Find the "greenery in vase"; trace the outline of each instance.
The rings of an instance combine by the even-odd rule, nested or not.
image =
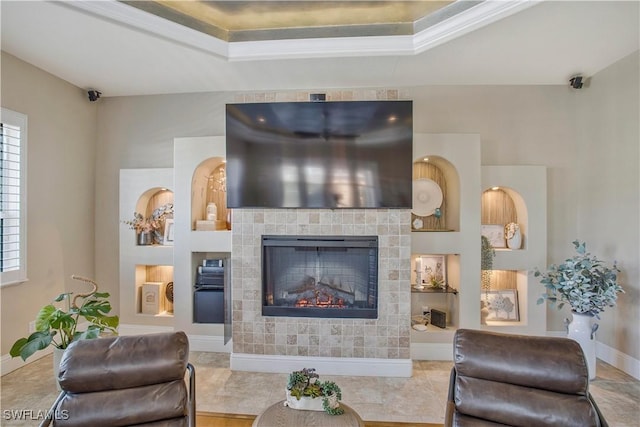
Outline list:
[[[292,396],[299,400],[303,397],[318,398],[322,398],[324,411],[332,415],[339,415],[344,413],[344,409],[337,405],[331,402],[332,397],[335,402],[339,402],[342,397],[341,390],[335,382],[331,381],[320,381],[319,377],[314,368],[305,368],[300,371],[293,371],[289,376],[287,389]]]
[[[72,341],[96,338],[102,333],[106,331],[116,334],[119,321],[118,316],[107,316],[112,308],[108,299],[109,293],[97,293],[97,284],[89,279],[73,275],[74,279],[87,282],[93,285],[92,292],[85,294],[78,294],[71,300],[72,293],[62,293],[55,298],[54,303],[66,301],[66,310],[56,307],[53,303],[42,307],[36,318],[35,325],[36,331],[26,337],[18,339],[13,345],[9,352],[12,357],[20,357],[25,360],[37,351],[42,350],[51,345],[60,349],[66,349]],[[89,323],[85,331],[78,330],[78,323],[82,318]],[[79,306],[76,300],[80,300]]]
[[[611,266],[586,251],[586,244],[577,240],[573,242],[577,255],[567,259],[559,265],[552,264],[545,273],[536,268],[534,272],[534,277],[541,277],[540,282],[545,286],[546,290],[536,302],[541,305],[545,300],[560,310],[565,304],[569,304],[573,312],[592,315],[599,319],[599,313],[605,310],[605,308],[615,306],[618,294],[624,291],[617,281],[618,269],[615,262]]]
[[[493,262],[495,255],[495,250],[486,236],[481,236],[481,279],[482,289],[485,293],[485,297],[488,298],[488,292],[491,288],[490,280],[493,267]]]

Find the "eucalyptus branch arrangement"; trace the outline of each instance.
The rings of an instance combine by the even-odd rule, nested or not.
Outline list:
[[[573,312],[592,315],[599,319],[599,313],[604,311],[606,307],[614,307],[619,293],[624,292],[623,288],[617,283],[617,273],[620,272],[615,261],[611,266],[586,251],[586,243],[575,240],[573,244],[577,254],[558,265],[552,264],[545,273],[536,268],[534,272],[534,277],[541,277],[540,282],[545,286],[546,290],[540,297],[536,303],[541,304],[546,300],[550,305],[561,309],[565,304],[569,304]]]
[[[149,232],[153,233],[156,241],[160,241],[164,232],[164,227],[166,219],[172,217],[174,212],[173,204],[171,202],[154,209],[150,217],[145,217],[141,213],[135,212],[132,220],[124,220],[123,223],[129,225],[129,229],[134,229],[138,233]]]

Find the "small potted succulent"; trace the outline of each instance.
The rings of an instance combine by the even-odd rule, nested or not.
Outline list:
[[[289,376],[286,392],[286,400],[285,405],[294,409],[305,410],[324,411],[331,415],[339,415],[344,413],[344,409],[340,407],[339,402],[342,397],[341,390],[335,382],[331,381],[320,381],[319,377],[314,368],[305,368],[299,371],[293,371]]]

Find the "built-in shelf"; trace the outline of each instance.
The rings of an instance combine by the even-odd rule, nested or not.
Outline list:
[[[439,294],[448,293],[456,295],[458,294],[458,290],[447,285],[445,288],[432,287],[426,286],[421,287],[421,288],[416,285],[411,285],[411,293],[432,293]]]
[[[174,315],[170,311],[172,304],[166,296],[166,285],[173,281],[173,246],[160,244],[163,240],[159,239],[153,245],[137,245],[135,230],[131,230],[128,225],[122,223],[119,236],[120,260],[120,324],[172,327]],[[157,208],[174,202],[173,183],[173,169],[122,169],[120,173],[120,205],[119,214],[122,221],[132,218],[134,212],[139,212],[145,217],[150,217]],[[152,296],[157,304],[157,311],[153,313],[145,312],[150,308],[142,309],[144,284],[160,284],[158,291]],[[161,229],[158,237],[164,237],[164,229]]]

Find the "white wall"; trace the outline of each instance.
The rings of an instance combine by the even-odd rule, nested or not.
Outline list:
[[[591,87],[578,92],[565,86],[436,86],[400,89],[409,93],[414,102],[414,131],[422,133],[479,133],[482,139],[481,153],[483,165],[501,165],[516,164],[543,165],[548,168],[548,257],[550,262],[560,262],[572,253],[571,241],[577,238],[588,240],[590,248],[607,258],[616,257],[625,263],[623,277],[628,292],[621,297],[619,307],[606,313],[600,328],[607,333],[599,335],[609,346],[640,360],[640,334],[637,323],[625,322],[638,319],[638,195],[640,184],[638,178],[638,53],[593,76]],[[113,295],[118,293],[118,252],[116,239],[118,227],[118,172],[120,168],[172,167],[173,137],[220,135],[224,133],[224,103],[233,101],[236,94],[203,93],[139,97],[104,98],[99,101],[96,158],[95,265],[96,277]],[[549,311],[548,330],[562,331],[562,318],[568,314]],[[610,180],[625,188],[624,198],[611,196]],[[609,216],[596,195],[603,195],[609,205],[614,205]],[[610,218],[605,233],[600,233],[592,226]],[[594,162],[608,166],[597,174],[589,166]],[[588,146],[594,153],[576,156]],[[10,78],[5,75],[3,62],[3,88]],[[611,173],[615,174],[604,180],[597,178]],[[610,151],[599,144],[605,141]],[[26,79],[14,75],[11,80]]]
[[[640,88],[639,69],[640,55],[636,53],[615,64],[592,78],[589,88],[580,94],[580,102],[575,104],[578,112],[575,124],[579,134],[575,152],[574,167],[578,198],[576,208],[577,237],[587,242],[587,249],[600,258],[610,261],[617,260],[621,272],[618,279],[627,293],[620,295],[618,306],[604,312],[598,333],[598,341],[636,359],[640,359],[640,341],[637,336],[640,323],[640,247],[639,243],[640,227],[640,161],[640,110],[639,106]]]
[[[94,277],[94,193],[97,110],[95,105],[90,103],[84,91],[3,52],[1,65],[2,85],[2,107],[28,115],[28,181],[27,220],[28,238],[27,260],[29,281],[15,286],[3,287],[0,293],[1,311],[2,356],[7,354],[15,340],[29,333],[29,322],[34,320],[39,309],[50,302],[59,294],[65,291],[87,289],[69,278],[73,274]]]

